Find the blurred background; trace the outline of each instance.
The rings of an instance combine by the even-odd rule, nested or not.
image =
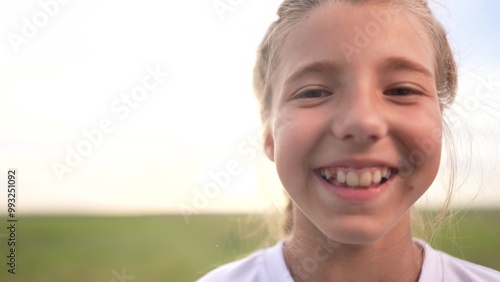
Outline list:
[[[22,0],[0,2],[0,184],[0,215],[7,216],[7,170],[14,167],[18,172],[17,203],[19,250],[18,275],[8,275],[4,262],[0,263],[0,280],[7,281],[120,281],[119,276],[136,281],[191,281],[215,265],[249,251],[261,243],[261,234],[252,239],[244,239],[245,229],[260,221],[258,214],[280,211],[284,204],[283,192],[271,163],[265,158],[261,148],[258,108],[252,92],[252,72],[256,50],[281,1],[210,0],[202,1],[95,1]],[[488,238],[500,238],[500,231],[493,229],[500,220],[499,158],[498,141],[500,137],[500,37],[497,31],[500,2],[492,0],[467,1],[433,0],[433,9],[448,31],[460,69],[460,87],[456,105],[447,115],[459,154],[458,188],[454,194],[453,207],[483,218]],[[446,193],[448,157],[444,156],[442,172],[427,194],[418,204],[424,209],[441,208]],[[7,250],[7,232],[0,233],[0,250]],[[257,214],[257,219],[246,225],[247,218],[234,214]],[[500,240],[482,239],[490,248]],[[457,247],[457,243],[443,243],[445,248]],[[464,230],[481,230],[467,225]],[[481,222],[473,218],[461,222]],[[207,214],[226,214],[208,218]]]

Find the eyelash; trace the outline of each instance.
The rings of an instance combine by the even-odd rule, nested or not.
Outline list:
[[[300,99],[308,99],[319,98],[323,98],[331,95],[331,93],[327,91],[319,89],[308,89],[310,90],[306,90],[299,93],[295,98]],[[312,97],[307,95],[312,93],[319,94],[321,95],[322,96],[316,96]],[[321,94],[325,94],[327,95],[322,95]]]
[[[420,94],[420,92],[410,88],[404,87],[398,87],[396,88],[390,89],[384,92],[385,95],[392,96],[408,96],[418,94]],[[389,92],[393,92],[395,91],[403,91],[407,94],[388,94]]]
[[[296,95],[295,98],[298,99],[306,99],[323,98],[331,95],[332,93],[329,92],[325,90],[317,89],[310,89],[303,91]],[[388,90],[384,92],[385,95],[390,96],[399,96],[403,97],[404,96],[408,96],[420,94],[420,92],[411,88],[405,87],[397,87]],[[397,91],[398,92],[404,91],[404,94],[392,94]],[[319,94],[320,96],[316,95],[312,96],[309,94]]]

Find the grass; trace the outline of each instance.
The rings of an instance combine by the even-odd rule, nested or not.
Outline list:
[[[42,217],[20,218],[17,224],[17,262],[15,275],[7,274],[7,265],[6,222],[2,220],[4,226],[0,232],[0,254],[0,281],[52,282],[63,281],[81,282],[94,281],[194,281],[209,270],[216,266],[247,254],[262,246],[266,235],[258,216],[214,215],[192,216],[188,225],[181,216],[173,216],[151,217]],[[438,234],[433,245],[453,255],[500,270],[500,211],[470,211],[466,214],[459,213],[456,218],[462,220],[452,223],[459,232],[451,232],[447,229]],[[120,274],[128,275],[129,280],[119,279]]]

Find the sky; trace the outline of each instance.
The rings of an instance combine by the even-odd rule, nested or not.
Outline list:
[[[266,211],[281,208],[284,202],[282,189],[271,162],[265,158],[261,148],[258,108],[252,89],[252,72],[256,50],[281,1],[216,0],[190,1],[45,0],[41,1],[2,1],[0,5],[0,167],[0,191],[6,191],[7,170],[18,169],[17,198],[20,213],[111,214],[142,214],[180,212],[185,213]],[[495,13],[500,7],[497,0],[465,1],[440,0],[433,4],[434,10],[447,29],[459,66],[460,88],[456,106],[450,116],[460,153],[458,183],[466,182],[455,194],[455,204],[463,206],[497,206],[500,201],[498,151],[500,108],[500,36],[497,31],[500,21]],[[445,172],[431,188],[422,204],[440,206],[445,186]],[[0,201],[0,213],[6,211],[6,201]],[[6,199],[6,192],[1,192],[0,199]]]

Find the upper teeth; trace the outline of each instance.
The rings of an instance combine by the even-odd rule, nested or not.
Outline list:
[[[332,180],[334,179],[340,183],[345,184],[350,187],[367,187],[375,184],[379,184],[382,180],[390,178],[391,174],[391,169],[387,167],[371,169],[367,171],[359,172],[355,170],[351,169],[339,169],[335,171],[323,168],[319,170],[321,174],[326,180]]]

